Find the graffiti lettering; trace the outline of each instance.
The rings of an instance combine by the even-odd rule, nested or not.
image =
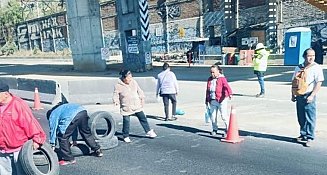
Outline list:
[[[22,25],[24,26],[19,26],[17,29],[17,33],[19,40],[19,42],[24,42],[28,41],[28,32],[27,32],[28,30],[26,25]]]
[[[180,5],[170,5],[172,6],[167,6],[168,16],[172,19],[179,17],[180,17],[181,13],[181,9]],[[161,3],[157,8],[159,12],[157,13],[162,17],[160,18],[165,18],[167,14],[166,9],[166,7],[164,3]]]
[[[55,14],[46,18],[36,19],[28,21],[23,24],[17,25],[16,30],[17,32],[19,45],[21,46],[21,49],[28,48],[34,49],[35,48],[41,48],[45,51],[50,51],[63,50],[63,47],[68,48],[67,40],[65,34],[67,34],[67,26],[65,18],[65,14]],[[32,45],[26,47],[22,47],[22,44],[30,40]],[[41,36],[43,41],[41,43]]]
[[[171,5],[173,6],[169,7],[168,13],[169,17],[173,19],[173,18],[178,17],[180,17],[181,13],[181,9],[179,5]]]

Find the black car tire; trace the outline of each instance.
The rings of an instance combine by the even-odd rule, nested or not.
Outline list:
[[[57,155],[55,153],[51,147],[48,143],[44,143],[38,150],[34,150],[33,147],[33,141],[29,139],[23,146],[19,154],[18,159],[18,160],[22,167],[26,175],[59,175],[59,164]],[[43,159],[43,160],[48,162],[49,164],[48,171],[45,173],[40,171],[34,161],[34,156],[33,158],[34,153],[38,153],[36,152],[42,152],[43,154],[45,159]]]
[[[109,139],[105,139],[97,140],[95,141],[101,146],[99,147],[103,150],[106,150],[114,148],[118,146],[118,140],[117,136],[113,136],[113,137]]]
[[[103,111],[97,111],[90,116],[89,122],[89,126],[92,134],[95,138],[97,140],[106,140],[111,139],[114,135],[116,131],[116,124],[113,118],[109,112]],[[98,124],[104,124],[99,122],[99,121],[104,119],[106,123],[106,125],[105,128],[101,128],[105,130],[103,134],[100,134],[96,131],[103,131],[103,130],[99,130]]]

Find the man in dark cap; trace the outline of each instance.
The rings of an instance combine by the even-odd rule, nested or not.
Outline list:
[[[19,163],[17,163],[18,155],[21,149],[25,142],[32,138],[33,144],[34,149],[39,148],[45,141],[46,137],[45,133],[38,122],[33,115],[31,110],[27,104],[20,98],[14,95],[9,92],[9,87],[5,82],[0,81],[0,121],[1,125],[0,130],[0,174],[10,174],[15,175],[22,174],[23,171]]]

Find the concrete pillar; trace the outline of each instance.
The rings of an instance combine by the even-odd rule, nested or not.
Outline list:
[[[124,68],[132,71],[139,72],[143,72],[152,69],[151,49],[149,25],[150,23],[148,7],[148,0],[121,0],[116,2],[117,12],[119,27],[121,39],[121,47],[123,58],[123,62]]]
[[[101,49],[103,46],[102,33],[100,11],[100,6],[98,0],[66,0],[67,6],[67,13],[70,44],[73,58],[74,69],[80,71],[104,71],[106,68],[106,62],[101,57]]]

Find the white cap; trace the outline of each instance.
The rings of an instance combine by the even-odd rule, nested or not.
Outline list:
[[[264,49],[265,47],[262,43],[258,43],[256,46],[255,50]]]

